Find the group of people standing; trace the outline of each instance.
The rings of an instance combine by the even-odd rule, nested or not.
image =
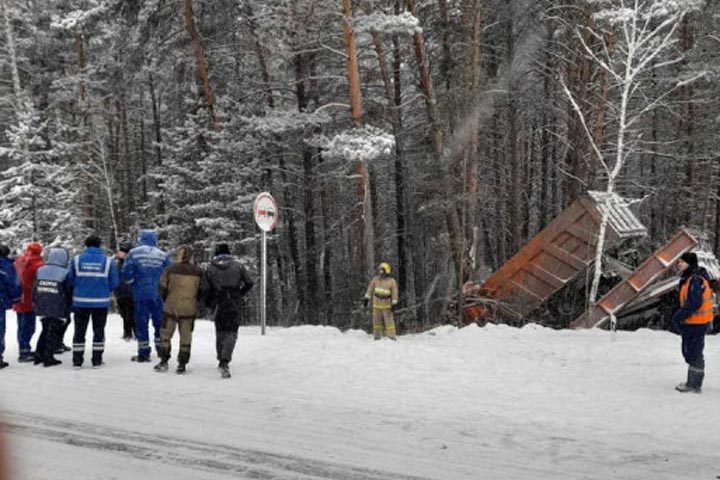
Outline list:
[[[156,372],[168,371],[171,354],[171,339],[176,329],[181,333],[176,373],[185,373],[190,357],[193,328],[200,302],[204,302],[214,313],[218,365],[222,378],[230,378],[229,366],[241,321],[243,298],[254,285],[245,269],[231,253],[228,244],[217,244],[212,261],[205,269],[196,263],[194,249],[188,245],[177,249],[174,263],[169,254],[158,247],[156,233],[152,230],[141,230],[138,247],[123,243],[114,259],[103,252],[100,237],[91,234],[85,241],[85,250],[71,259],[66,248],[50,247],[44,262],[40,243],[30,243],[23,254],[13,261],[9,258],[10,248],[0,244],[0,369],[9,366],[4,360],[5,342],[6,310],[12,307],[18,318],[19,362],[32,362],[49,367],[60,364],[54,355],[71,349],[62,343],[72,315],[74,322],[72,358],[74,368],[83,368],[86,347],[85,343],[88,326],[92,323],[93,333],[91,363],[94,368],[102,366],[105,347],[105,328],[112,295],[116,297],[117,308],[123,319],[123,336],[126,340],[137,339],[138,351],[132,360],[139,363],[150,362],[152,350],[148,325],[153,324],[155,350],[160,361],[155,367]],[[35,332],[37,316],[41,318],[42,328],[34,352],[31,347],[31,340]]]

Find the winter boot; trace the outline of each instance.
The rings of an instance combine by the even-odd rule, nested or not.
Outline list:
[[[62,364],[63,363],[59,360],[53,358],[49,360],[48,360],[43,363],[44,367],[50,367]]]
[[[185,364],[180,364],[177,366],[176,373],[179,374],[185,374],[186,372],[186,368]]]
[[[29,352],[27,353],[23,353],[19,355],[18,362],[23,363],[33,362],[35,358],[35,356],[34,352]]]
[[[678,391],[682,393],[692,392],[696,393],[700,393],[701,389],[690,386],[686,383],[680,383],[674,388]]]
[[[676,386],[676,390],[683,393],[689,392],[700,393],[704,377],[704,370],[696,367],[690,366],[688,368],[687,381]]]
[[[131,357],[131,361],[141,363],[147,363],[151,361],[150,357],[148,356],[143,356],[137,355]]]
[[[159,362],[154,368],[155,371],[160,372],[167,372],[169,367],[167,362],[163,360],[164,361]]]
[[[3,369],[9,366],[9,363],[6,362],[1,359],[0,360],[0,369]]]
[[[693,388],[696,393],[701,393],[702,384],[704,379],[704,368],[700,368],[689,366],[688,369],[688,376],[687,385]]]
[[[221,378],[226,379],[231,378],[231,374],[230,373],[228,364],[221,362],[219,368],[221,376]]]

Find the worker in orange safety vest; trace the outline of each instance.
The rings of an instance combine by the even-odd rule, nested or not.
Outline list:
[[[681,273],[679,297],[680,308],[675,312],[672,318],[673,327],[682,335],[682,352],[685,360],[688,365],[687,381],[676,386],[676,390],[683,392],[691,392],[700,393],[704,377],[704,338],[713,321],[713,292],[711,288],[707,271],[698,265],[698,259],[696,254],[692,252],[685,252],[678,261],[678,269]]]

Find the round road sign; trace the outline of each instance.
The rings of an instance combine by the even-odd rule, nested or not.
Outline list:
[[[267,192],[263,192],[257,196],[253,208],[255,221],[262,231],[271,232],[276,226],[278,218],[278,209],[275,201],[271,194]]]

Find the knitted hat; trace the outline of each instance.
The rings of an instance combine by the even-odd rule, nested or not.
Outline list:
[[[10,249],[7,245],[1,244],[0,245],[0,257],[7,257],[10,253]]]
[[[686,263],[691,266],[697,266],[698,264],[698,258],[696,253],[692,252],[687,252],[682,255],[681,254],[680,260],[684,261]]]
[[[121,251],[127,253],[132,249],[132,244],[128,243],[129,242],[124,242],[119,245],[119,251]]]
[[[36,255],[40,255],[42,252],[42,245],[36,242],[31,242],[27,247],[25,252],[30,253]]]

